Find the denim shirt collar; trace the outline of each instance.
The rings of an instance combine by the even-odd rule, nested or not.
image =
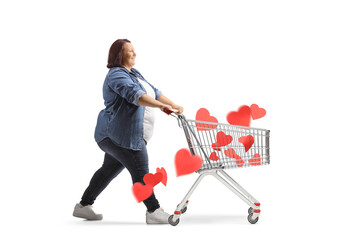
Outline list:
[[[131,68],[130,71],[126,68],[121,66],[119,67],[115,67],[110,69],[110,71],[114,71],[121,70],[127,72],[127,73],[132,75],[143,80],[144,80],[143,76],[141,75],[139,71],[138,72],[135,68]]]

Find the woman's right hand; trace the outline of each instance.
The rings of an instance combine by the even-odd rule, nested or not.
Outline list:
[[[166,108],[172,111],[175,110],[169,105],[165,104],[161,104],[160,107],[161,111],[165,112],[164,111],[165,108],[166,110]]]
[[[184,111],[182,106],[176,105],[178,104],[173,104],[172,107],[172,109],[176,110],[178,114],[182,114],[183,110]]]

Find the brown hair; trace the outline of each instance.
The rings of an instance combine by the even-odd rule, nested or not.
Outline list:
[[[125,43],[132,43],[127,39],[118,39],[112,44],[109,51],[107,68],[118,67],[122,66],[123,51],[124,47],[123,47]]]

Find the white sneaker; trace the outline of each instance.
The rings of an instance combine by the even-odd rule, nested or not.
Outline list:
[[[168,219],[170,215],[163,210],[162,208],[159,208],[154,211],[155,212],[149,213],[150,212],[146,211],[146,223],[149,224],[168,224]]]
[[[74,208],[73,216],[75,217],[84,218],[88,220],[102,220],[103,217],[102,214],[98,214],[94,212],[93,208],[91,205],[85,206],[80,205],[82,204],[77,203]]]

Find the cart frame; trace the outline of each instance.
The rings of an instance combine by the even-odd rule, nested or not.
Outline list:
[[[204,147],[193,129],[197,125],[192,126],[188,123],[191,123],[203,126],[216,125],[231,126],[227,124],[190,120],[186,120],[185,115],[171,113],[172,116],[177,118],[179,126],[183,128],[190,151],[192,155],[196,155],[196,151],[200,152],[203,162],[203,166],[197,171],[200,175],[185,196],[182,201],[178,204],[174,214],[170,216],[168,220],[169,224],[175,226],[179,223],[181,215],[186,212],[189,201],[189,199],[202,180],[207,176],[213,176],[247,204],[249,205],[248,215],[247,219],[251,224],[255,224],[258,221],[261,210],[259,201],[257,200],[223,170],[226,168],[230,168],[230,165],[224,162],[226,164],[218,164],[215,162],[210,160],[207,153],[205,152]],[[233,127],[244,129],[261,131],[261,133],[265,133],[261,140],[263,146],[259,146],[264,149],[262,156],[265,160],[258,165],[270,164],[270,150],[269,146],[270,134],[270,130],[240,126],[236,126],[230,125]],[[249,164],[245,165],[246,167],[250,166]],[[195,140],[195,144],[193,144],[193,140]],[[195,146],[197,143],[197,149]]]

